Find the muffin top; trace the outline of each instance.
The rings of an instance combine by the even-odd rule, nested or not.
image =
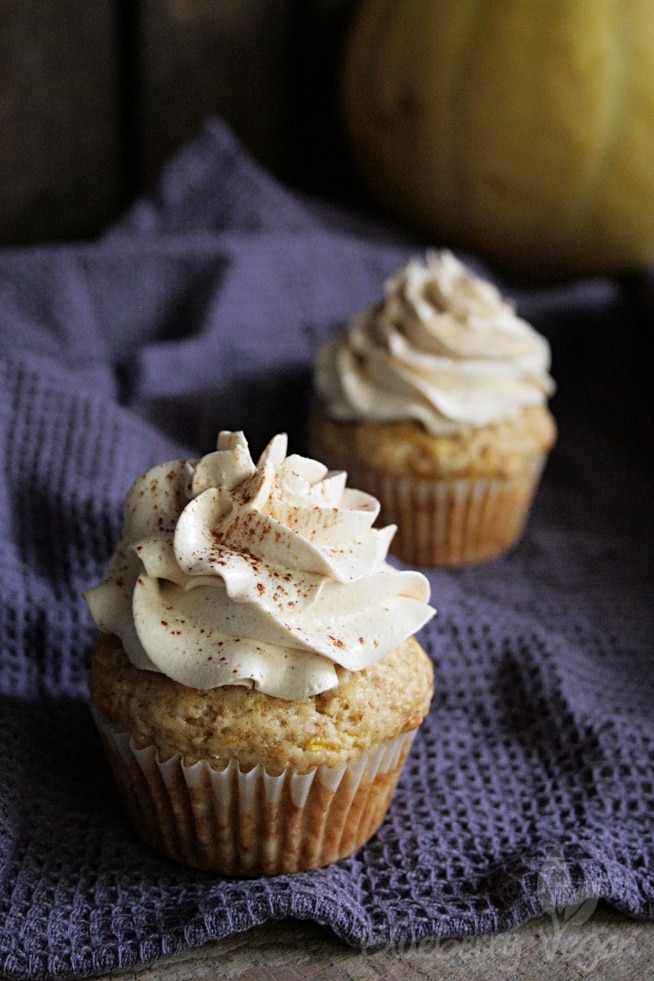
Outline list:
[[[216,451],[195,462],[173,461],[151,469],[135,482],[125,500],[124,530],[102,582],[84,593],[99,631],[118,636],[132,665],[145,672],[160,672],[193,690],[243,685],[283,699],[303,698],[338,686],[340,669],[360,671],[379,661],[432,617],[428,581],[422,573],[394,568],[385,559],[396,527],[372,528],[380,509],[375,497],[346,487],[346,473],[329,472],[323,464],[297,455],[286,456],[287,440],[283,434],[275,437],[254,464],[243,433],[221,432]]]
[[[547,340],[516,314],[512,304],[505,300],[494,285],[475,274],[448,251],[427,254],[426,261],[412,260],[385,284],[384,300],[357,313],[347,328],[319,350],[315,368],[315,385],[330,415],[339,420],[385,423],[414,420],[433,436],[458,434],[518,417],[527,406],[543,405],[555,389],[549,373],[550,349]]]
[[[162,760],[179,755],[188,766],[204,758],[216,769],[223,769],[231,758],[237,759],[242,770],[261,763],[272,776],[290,766],[302,774],[321,764],[333,767],[341,766],[384,741],[418,727],[428,712],[433,690],[432,662],[414,638],[409,638],[383,658],[358,672],[337,667],[339,685],[321,694],[286,701],[242,685],[199,690],[181,684],[157,672],[139,670],[132,665],[117,638],[103,634],[93,653],[89,684],[94,705],[115,730],[130,734],[138,747],[155,745]]]
[[[431,435],[416,421],[378,423],[338,421],[330,417],[324,406],[318,407],[310,421],[311,443],[320,449],[326,460],[339,460],[344,467],[354,467],[363,460],[367,467],[386,475],[432,480],[443,480],[465,478],[509,478],[525,470],[550,450],[556,439],[556,422],[546,406],[536,405],[526,407],[520,415],[488,426],[448,435]]]

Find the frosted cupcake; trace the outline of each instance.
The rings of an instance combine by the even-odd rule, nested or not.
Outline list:
[[[137,480],[126,497],[124,530],[102,582],[84,594],[101,637],[93,653],[89,681],[92,708],[115,775],[135,827],[148,843],[183,863],[230,875],[277,874],[318,867],[349,855],[373,835],[384,818],[414,735],[429,709],[433,688],[432,663],[413,636],[433,614],[427,580],[419,572],[396,570],[385,559],[395,528],[373,528],[380,506],[370,495],[347,487],[345,473],[330,473],[321,462],[286,453],[286,436],[275,436],[255,466],[242,433],[222,432],[216,451],[195,462],[176,461],[156,467]]]
[[[547,340],[519,317],[493,284],[476,275],[450,252],[428,253],[425,262],[412,260],[385,284],[385,300],[358,313],[348,327],[319,350],[314,373],[320,403],[310,422],[310,450],[330,467],[347,469],[350,481],[381,500],[381,519],[399,525],[391,550],[411,565],[457,566],[489,560],[508,551],[521,538],[546,458],[556,439],[556,426],[546,402],[555,389],[549,373],[550,351]]]

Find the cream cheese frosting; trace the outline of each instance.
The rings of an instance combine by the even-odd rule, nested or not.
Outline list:
[[[339,420],[385,422],[413,419],[421,423],[432,435],[450,435],[515,417],[527,406],[544,403],[555,387],[549,374],[550,350],[547,340],[516,314],[512,304],[504,299],[494,284],[478,276],[448,251],[426,253],[426,261],[412,260],[385,284],[385,301],[358,312],[348,327],[317,352],[315,384],[331,415]]]
[[[274,436],[255,466],[243,433],[223,431],[219,436],[216,450],[196,462],[176,461],[159,465],[135,480],[124,505],[124,530],[101,583],[84,593],[98,630],[118,636],[131,662],[139,669],[159,671],[185,685],[201,689],[243,684],[284,699],[320,693],[338,685],[337,665],[355,672],[377,661],[420,628],[433,614],[428,581],[420,572],[394,569],[385,559],[396,527],[372,528],[380,509],[376,498],[346,486],[346,473],[330,471],[318,461],[288,453],[285,434]]]

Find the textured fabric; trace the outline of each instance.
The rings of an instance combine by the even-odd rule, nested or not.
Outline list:
[[[495,931],[517,926],[542,913],[601,898],[634,917],[654,917],[654,699],[652,585],[652,324],[654,281],[648,271],[624,281],[600,280],[537,288],[502,286],[552,343],[558,392],[551,405],[561,428],[525,536],[513,554],[475,568],[429,572],[437,616],[419,635],[435,664],[437,687],[432,710],[416,742],[388,817],[377,835],[352,858],[329,868],[290,877],[234,882],[179,866],[141,845],[126,821],[88,712],[84,671],[95,633],[80,591],[98,580],[120,532],[122,499],[135,476],[158,461],[210,451],[220,428],[243,429],[256,453],[275,432],[287,430],[292,451],[303,452],[311,364],[318,344],[359,307],[379,297],[382,280],[422,247],[400,234],[286,192],[254,165],[220,122],[211,122],[170,165],[157,187],[99,241],[0,252],[1,479],[0,634],[0,969],[7,978],[80,977],[136,964],[284,916],[316,920],[353,945],[374,946]]]

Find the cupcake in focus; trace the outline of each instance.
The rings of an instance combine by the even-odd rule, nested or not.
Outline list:
[[[386,283],[384,301],[358,312],[348,327],[318,350],[314,378],[319,400],[309,428],[310,451],[330,467],[346,469],[352,483],[378,498],[381,504],[381,519],[399,526],[391,550],[409,564],[450,567],[482,562],[508,552],[522,535],[547,456],[556,439],[556,424],[546,402],[554,391],[548,341],[518,315],[493,284],[481,278],[449,252],[427,253],[426,261],[412,260]]]
[[[175,461],[155,467],[136,480],[125,500],[123,533],[101,583],[84,593],[101,636],[92,654],[89,682],[92,710],[129,815],[143,840],[180,862],[228,875],[245,876],[286,873],[322,866],[351,854],[374,834],[386,814],[413,738],[429,709],[433,690],[433,665],[413,635],[433,616],[427,580],[420,572],[394,569],[386,560],[394,527],[373,528],[380,506],[372,496],[346,486],[346,474],[330,472],[318,461],[287,453],[286,436],[275,436],[255,465],[242,433],[222,432],[216,451],[195,462]]]

